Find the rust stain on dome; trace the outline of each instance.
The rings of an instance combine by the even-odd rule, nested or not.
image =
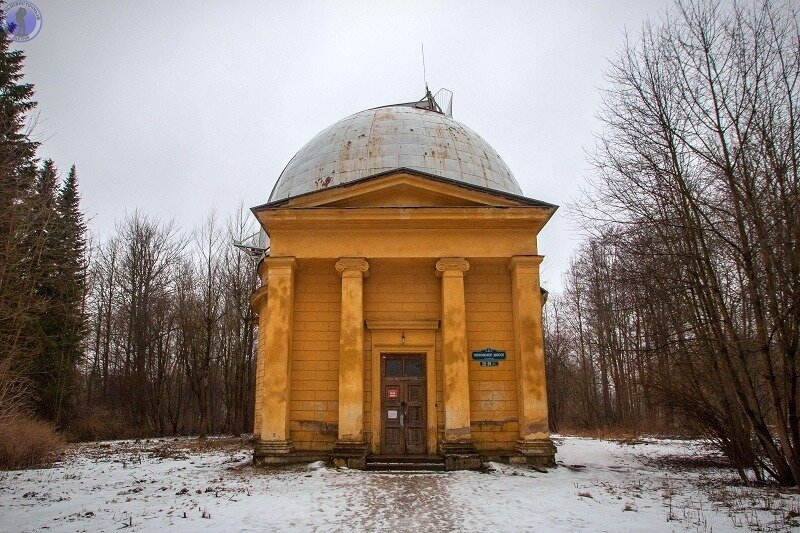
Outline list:
[[[270,197],[270,201],[285,199],[331,186],[339,185],[395,169],[407,168],[453,180],[518,195],[522,192],[510,169],[491,146],[471,129],[440,112],[401,104],[362,111],[345,118],[322,131],[309,141],[289,162],[279,178]]]

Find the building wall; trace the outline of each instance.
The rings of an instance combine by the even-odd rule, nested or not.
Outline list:
[[[435,260],[367,259],[370,265],[369,276],[364,283],[364,320],[438,320],[440,315],[440,289],[439,280],[435,274]],[[370,442],[372,435],[372,367],[371,336],[368,331],[365,340],[365,412],[364,416],[366,437],[366,441]],[[441,422],[443,414],[440,347],[437,347],[437,370],[434,375],[437,382],[437,419]],[[428,370],[429,380],[432,373]]]
[[[291,362],[290,436],[297,450],[330,450],[336,441],[338,428],[339,327],[341,294],[341,279],[335,269],[335,261],[301,261],[296,272],[293,346]],[[464,277],[468,352],[488,347],[505,350],[508,358],[496,367],[481,367],[477,361],[469,361],[471,428],[473,438],[479,450],[511,450],[518,436],[516,359],[511,301],[511,280],[506,260],[470,260],[470,268]],[[411,260],[369,259],[369,277],[364,280],[364,320],[440,320],[441,282],[435,275],[435,260]],[[364,350],[365,442],[371,442],[372,422],[372,360],[370,332],[366,330]],[[436,380],[436,406],[440,440],[444,423],[441,344],[441,331],[436,332],[436,369],[428,369],[428,377]]]
[[[341,293],[341,279],[335,268],[335,261],[304,261],[298,267],[295,276],[294,332],[290,371],[290,436],[297,450],[326,450],[331,448],[338,436],[338,400],[339,336]]]
[[[517,382],[517,360],[514,343],[511,279],[507,266],[508,259],[494,260],[470,260],[470,268],[464,277],[467,333],[467,347],[470,355],[469,370],[471,433],[476,446],[480,451],[499,450],[511,450],[518,437]],[[505,351],[508,358],[494,367],[481,367],[479,361],[471,361],[471,352],[488,347]]]

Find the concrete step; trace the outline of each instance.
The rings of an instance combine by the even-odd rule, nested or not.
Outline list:
[[[368,456],[366,459],[366,470],[373,471],[445,471],[444,459],[440,456],[434,455],[381,455],[379,456]]]
[[[366,457],[367,462],[383,462],[406,463],[436,463],[444,461],[443,457],[438,455],[413,455],[409,454],[403,455],[375,455],[371,454]]]
[[[395,462],[368,462],[365,467],[365,470],[370,471],[377,471],[428,472],[440,472],[445,470],[445,466],[444,463],[417,463]]]

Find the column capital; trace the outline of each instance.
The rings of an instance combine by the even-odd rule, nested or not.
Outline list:
[[[291,256],[286,256],[284,257],[265,257],[262,261],[263,265],[267,270],[286,269],[293,271],[296,269],[296,261],[295,257]]]
[[[508,270],[514,271],[520,268],[538,268],[545,256],[537,255],[533,255],[531,256],[513,256],[508,264]]]
[[[441,277],[447,273],[454,273],[460,276],[469,269],[469,263],[464,257],[448,257],[446,258],[441,258],[436,264],[436,273],[438,277]]]
[[[355,273],[360,276],[367,277],[368,275],[369,264],[364,258],[350,257],[342,257],[336,263],[335,268],[343,278],[347,274]]]

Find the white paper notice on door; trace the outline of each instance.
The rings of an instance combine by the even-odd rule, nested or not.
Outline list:
[[[397,419],[398,417],[398,411],[396,410],[388,410],[387,418],[390,419]]]

